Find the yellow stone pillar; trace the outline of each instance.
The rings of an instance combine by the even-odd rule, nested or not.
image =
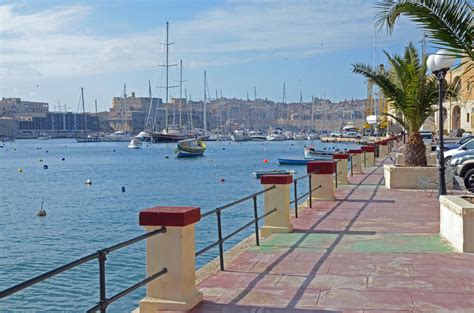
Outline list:
[[[139,313],[154,313],[158,311],[183,311],[190,310],[202,301],[203,294],[196,289],[195,276],[195,223],[199,221],[201,216],[199,208],[191,207],[155,207],[140,212],[139,222],[149,233],[162,227],[166,227],[166,232],[148,238],[146,243],[147,271],[147,276],[151,276],[165,267],[168,272],[147,284],[146,295],[140,302]]]
[[[264,189],[268,189],[275,185],[275,188],[266,192],[264,195],[264,212],[267,213],[276,208],[276,211],[268,215],[264,219],[264,225],[261,229],[261,235],[265,237],[275,233],[290,233],[293,229],[290,218],[290,189],[294,178],[290,175],[265,175],[261,177],[261,183]]]
[[[369,146],[362,146],[361,149],[364,153],[365,157],[365,162],[363,162],[366,168],[375,166],[375,149],[376,147],[372,145],[367,145]]]
[[[379,156],[380,158],[384,158],[388,156],[389,154],[388,144],[387,141],[381,141],[377,144],[379,144]]]
[[[313,173],[311,176],[311,188],[315,191],[312,191],[312,201],[319,200],[335,200],[335,189],[333,177],[336,171],[336,162],[332,161],[312,161],[307,163],[307,173]]]
[[[335,153],[333,157],[336,162],[336,173],[337,185],[345,185],[349,184],[348,179],[348,160],[350,156],[349,154],[343,153]]]
[[[363,151],[359,149],[352,149],[354,150],[350,150],[347,152],[351,155],[352,161],[351,160],[352,172],[354,174],[362,174],[362,161],[363,163],[362,155]]]

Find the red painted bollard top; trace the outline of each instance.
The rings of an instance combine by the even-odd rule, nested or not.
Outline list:
[[[260,178],[261,185],[262,184],[266,184],[271,185],[271,184],[275,185],[284,184],[291,184],[293,181],[293,176],[291,175],[265,175]]]
[[[195,223],[199,221],[201,217],[200,208],[194,207],[163,206],[159,206],[155,207],[142,210],[139,214],[139,226],[172,226],[183,227]]]
[[[312,161],[307,163],[307,174],[311,173],[316,172],[315,174],[334,174],[336,171],[336,162],[332,161]]]
[[[375,146],[362,146],[361,149],[362,151],[367,152],[375,152]]]
[[[349,159],[350,155],[346,153],[336,153],[333,155],[333,159],[337,160],[342,159]]]

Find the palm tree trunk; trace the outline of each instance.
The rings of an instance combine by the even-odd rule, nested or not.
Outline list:
[[[404,155],[405,159],[405,164],[410,167],[419,166],[427,166],[426,149],[423,140],[418,132],[414,132],[409,134],[408,141],[406,142]]]

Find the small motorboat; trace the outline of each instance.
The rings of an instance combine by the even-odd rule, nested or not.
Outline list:
[[[253,172],[253,173],[257,179],[264,175],[291,175],[296,174],[296,171],[292,170],[264,170],[260,171],[257,171]]]
[[[46,209],[45,211],[43,207],[44,201],[45,200],[41,200],[41,205],[40,210],[37,212],[37,216],[40,217],[45,217],[47,214]]]
[[[133,149],[140,149],[142,145],[142,142],[137,138],[133,138],[130,142],[128,146],[128,148]]]
[[[175,152],[176,157],[180,158],[183,157],[195,157],[204,155],[205,152],[207,147],[205,143],[201,140],[192,138],[191,139],[187,139],[179,141],[178,140],[177,147],[174,152]]]
[[[338,151],[340,150],[336,148],[332,150],[330,149],[317,150],[313,147],[304,147],[304,152],[305,158],[306,158],[327,159],[329,159],[327,160],[333,159],[333,154]]]
[[[306,165],[308,162],[317,160],[319,159],[312,158],[306,159],[308,158],[303,159],[289,158],[277,158],[279,164],[282,165]]]

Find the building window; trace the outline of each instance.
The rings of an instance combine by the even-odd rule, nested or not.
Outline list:
[[[467,113],[467,118],[466,122],[470,123],[468,122],[470,122],[470,115],[471,114]]]

